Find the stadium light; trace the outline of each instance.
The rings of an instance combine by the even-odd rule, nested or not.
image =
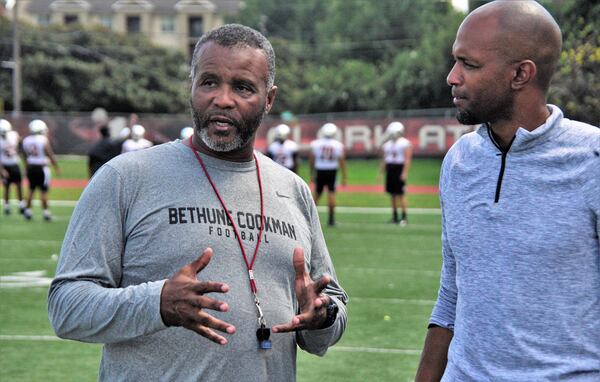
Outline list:
[[[13,18],[13,62],[3,62],[3,67],[11,67],[13,74],[13,117],[19,117],[21,112],[21,67],[20,46],[18,22],[18,0],[14,0],[12,4]]]

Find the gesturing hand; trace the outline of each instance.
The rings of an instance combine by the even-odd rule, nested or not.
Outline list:
[[[273,332],[287,332],[308,329],[317,329],[321,328],[326,319],[326,308],[331,298],[321,293],[331,280],[330,276],[324,275],[318,280],[314,282],[306,271],[303,249],[299,247],[294,249],[293,258],[293,263],[295,271],[295,291],[300,309],[300,313],[292,318],[291,322],[284,324],[277,325],[272,328]]]
[[[223,345],[227,344],[227,339],[216,333],[213,329],[230,334],[235,333],[235,327],[208,314],[205,309],[210,309],[224,312],[228,311],[228,304],[203,295],[210,292],[224,293],[228,292],[229,288],[227,284],[219,282],[201,281],[197,280],[196,275],[207,266],[211,259],[213,252],[211,248],[207,248],[199,258],[183,267],[171,278],[166,281],[162,290],[160,302],[160,312],[164,323],[169,326],[182,326],[199,334],[216,343]]]

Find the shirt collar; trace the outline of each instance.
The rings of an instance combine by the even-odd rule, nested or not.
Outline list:
[[[510,148],[509,152],[514,152],[528,149],[556,136],[561,131],[556,127],[560,126],[563,116],[562,111],[555,105],[548,104],[547,106],[551,112],[550,116],[546,119],[544,123],[531,131],[529,131],[522,127],[518,128],[514,139]],[[487,123],[480,126],[479,134],[492,144],[491,139],[488,133],[489,126]]]

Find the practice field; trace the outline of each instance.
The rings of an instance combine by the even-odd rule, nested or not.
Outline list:
[[[298,381],[313,381],[319,379],[337,381],[408,381],[414,378],[430,312],[437,293],[440,264],[440,215],[437,209],[410,209],[409,226],[401,227],[389,223],[389,208],[374,208],[366,202],[362,207],[338,207],[336,228],[323,228],[339,279],[350,296],[348,328],[342,340],[322,358],[298,351]],[[91,381],[96,379],[102,346],[56,339],[48,322],[46,310],[47,287],[54,272],[61,243],[74,203],[70,201],[55,201],[52,208],[56,220],[50,223],[42,222],[39,207],[34,210],[34,221],[27,222],[17,214],[0,217],[0,381]],[[433,161],[431,167],[434,173],[440,164]],[[387,198],[381,194],[383,206],[387,206]],[[327,219],[323,212],[321,219]]]

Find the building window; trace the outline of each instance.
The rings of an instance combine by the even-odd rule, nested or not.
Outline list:
[[[175,17],[171,16],[163,16],[161,19],[161,31],[164,32],[170,33],[175,32]]]
[[[192,43],[189,43],[188,48],[189,57],[191,58],[193,57],[194,49],[195,51],[196,42]]]
[[[48,26],[50,23],[50,15],[48,14],[40,14],[42,15],[38,15],[38,24],[41,26]]]
[[[200,16],[196,16],[192,17],[189,17],[189,37],[198,37],[202,36],[203,32],[203,18]]]
[[[126,24],[127,32],[130,33],[139,33],[141,30],[141,21],[140,16],[127,16],[126,20]]]
[[[102,17],[101,15],[99,20],[101,25],[104,27],[108,29],[112,29],[113,20],[111,15],[103,15]]]
[[[78,15],[74,14],[65,14],[64,17],[64,24],[66,25],[75,24],[79,22],[79,20]]]

